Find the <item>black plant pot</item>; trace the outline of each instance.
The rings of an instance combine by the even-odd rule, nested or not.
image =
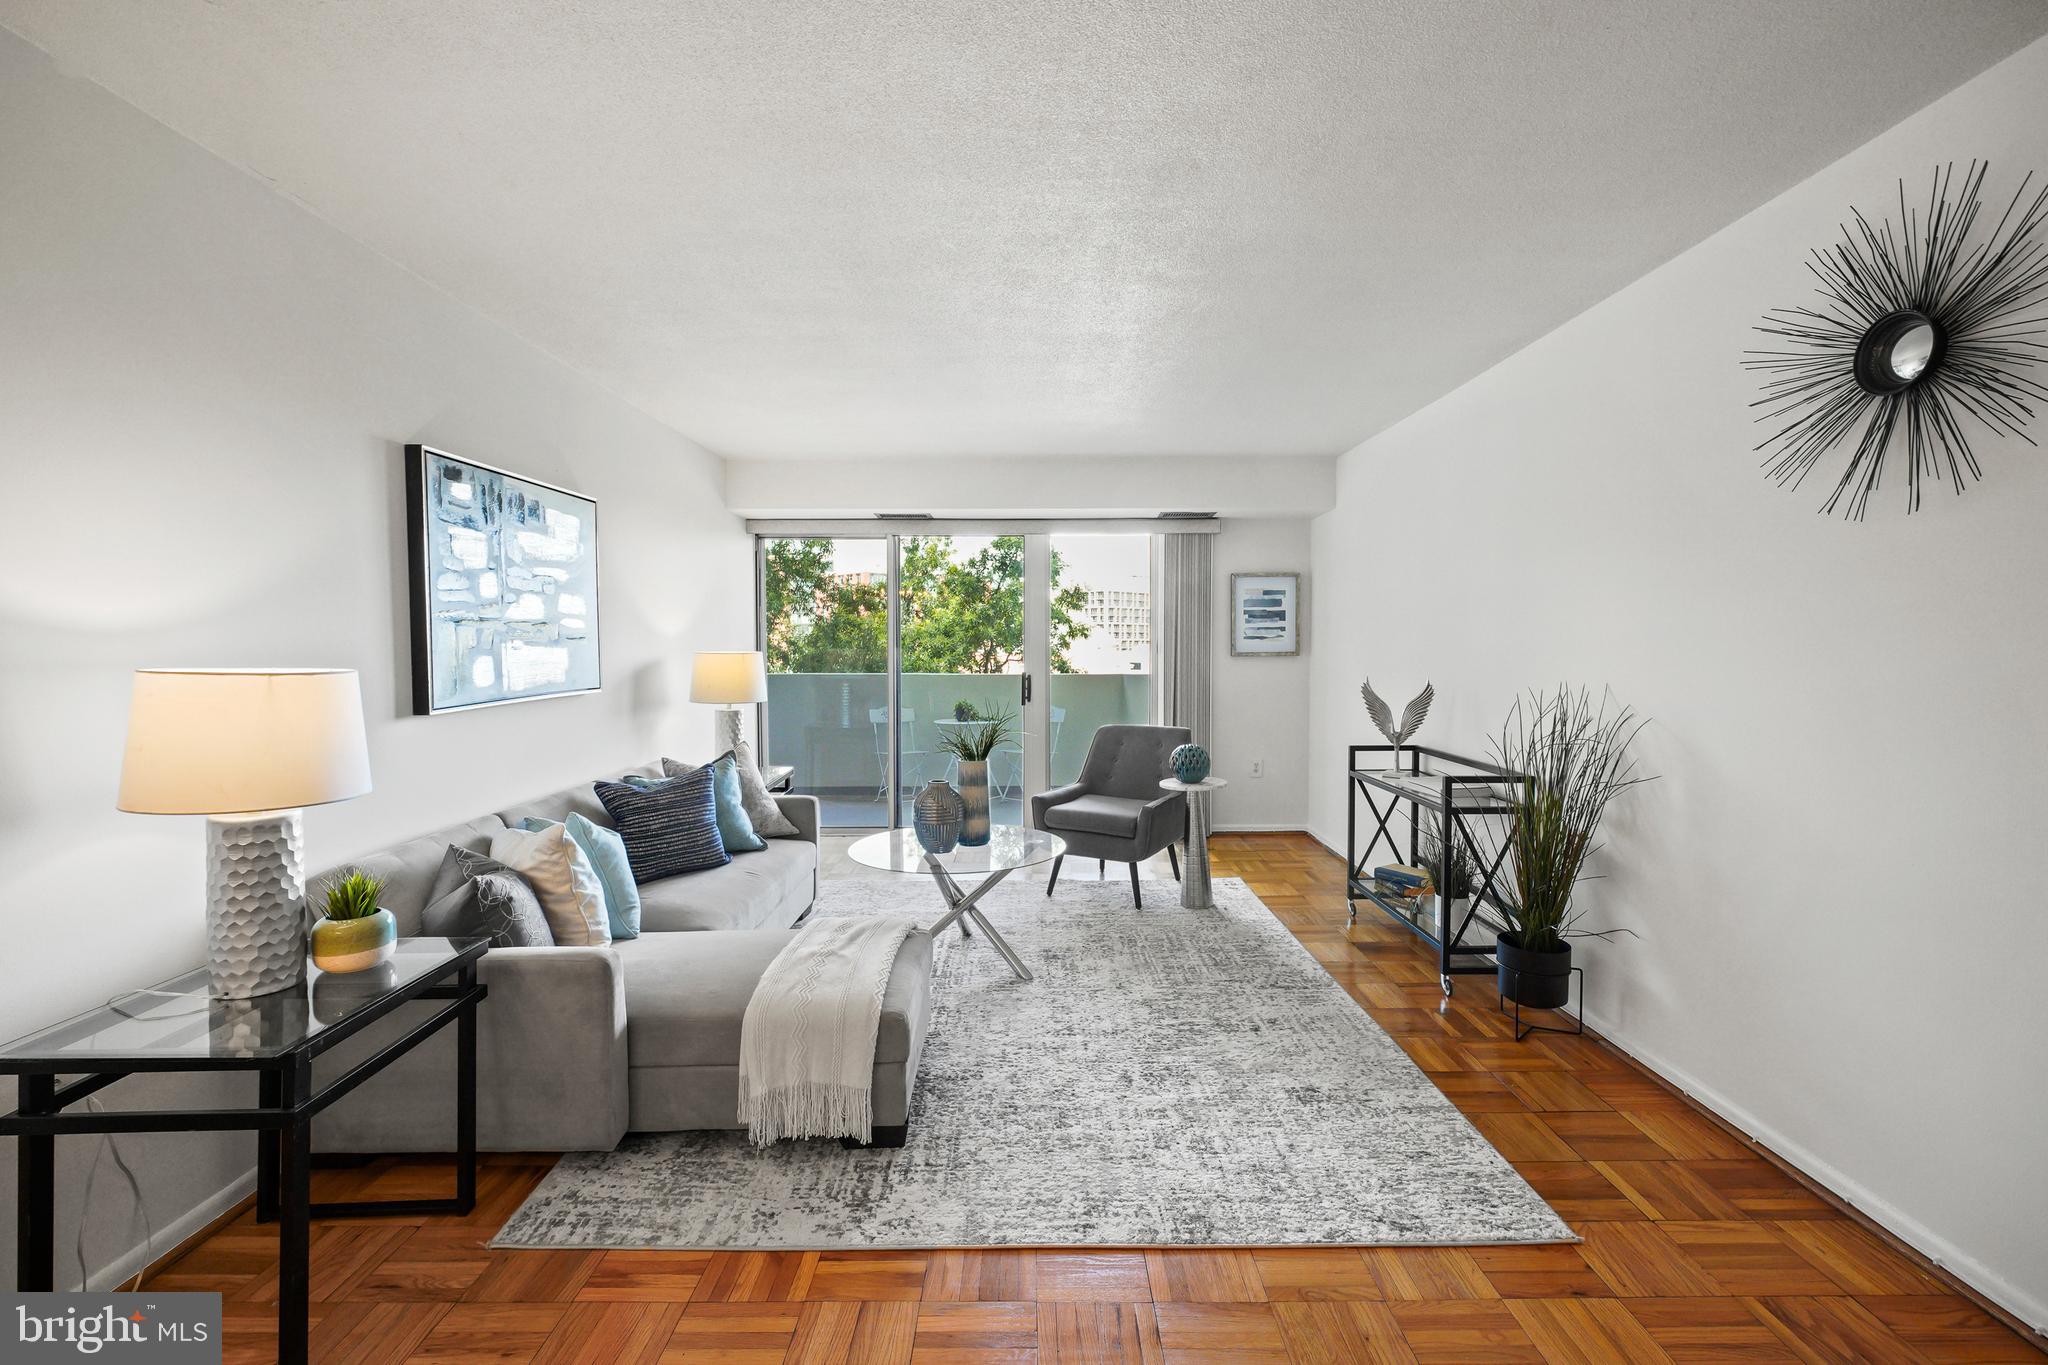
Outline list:
[[[1556,1009],[1565,1006],[1569,995],[1571,956],[1569,944],[1551,951],[1530,951],[1520,946],[1518,935],[1503,932],[1497,938],[1496,953],[1499,994],[1528,1008]]]

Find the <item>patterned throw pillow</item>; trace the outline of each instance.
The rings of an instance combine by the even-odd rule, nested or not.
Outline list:
[[[738,743],[732,753],[740,786],[741,803],[755,832],[767,838],[800,837],[800,830],[786,817],[768,789],[748,743],[743,740]],[[663,763],[664,770],[674,775],[687,766],[665,758]]]
[[[556,946],[545,912],[529,884],[515,873],[506,871],[480,875],[472,880],[480,936],[490,937],[494,946]]]
[[[509,868],[484,854],[452,846],[447,851],[421,916],[421,934],[432,937],[488,938],[494,948],[554,946],[554,939],[537,898]],[[486,892],[482,884],[485,877],[498,879]]]
[[[492,836],[491,855],[508,866],[531,886],[544,911],[556,943],[565,946],[601,946],[610,943],[609,922],[602,885],[590,861],[568,835],[565,825],[551,824],[540,830],[504,828]]]
[[[729,854],[762,850],[766,844],[757,833],[742,803],[740,780],[733,754],[729,752],[708,765],[713,772],[716,816],[722,842]],[[698,772],[698,767],[663,758],[663,767],[670,781],[683,778]]]
[[[594,792],[605,807],[623,841],[636,882],[642,884],[681,873],[723,866],[731,861],[718,832],[713,772],[705,770],[641,790],[621,782],[595,782]]]

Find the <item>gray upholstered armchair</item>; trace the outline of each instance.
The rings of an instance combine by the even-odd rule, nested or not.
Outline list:
[[[1032,797],[1033,827],[1060,835],[1071,854],[1129,863],[1134,904],[1142,907],[1137,864],[1165,848],[1177,879],[1180,872],[1172,844],[1186,835],[1187,807],[1184,795],[1161,791],[1160,781],[1171,775],[1168,759],[1174,749],[1192,739],[1188,728],[1164,726],[1106,725],[1097,729],[1077,781]],[[1056,886],[1064,854],[1054,864],[1047,886],[1048,896]]]

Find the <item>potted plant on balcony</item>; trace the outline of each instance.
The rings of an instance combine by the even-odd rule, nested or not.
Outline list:
[[[1526,778],[1512,793],[1516,806],[1509,842],[1507,877],[1499,907],[1509,927],[1497,937],[1497,975],[1500,994],[1530,1008],[1557,1008],[1567,1003],[1572,936],[1605,937],[1628,930],[1583,930],[1573,899],[1611,801],[1650,777],[1636,773],[1630,747],[1646,721],[1604,695],[1596,705],[1588,692],[1560,685],[1554,694],[1532,693],[1517,701],[1493,746],[1498,763]]]
[[[986,846],[991,837],[988,761],[992,753],[1017,737],[1014,713],[998,711],[993,714],[948,730],[940,740],[940,746],[957,760],[959,792],[964,809],[959,844],[968,847]]]

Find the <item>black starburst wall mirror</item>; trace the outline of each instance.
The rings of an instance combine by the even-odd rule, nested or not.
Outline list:
[[[1820,297],[1808,306],[1770,310],[1756,329],[1792,348],[1749,351],[1743,365],[1765,374],[1757,421],[1775,423],[1774,433],[1758,445],[1771,478],[1795,489],[1831,451],[1854,442],[1848,462],[1821,511],[1861,520],[1895,446],[1904,446],[1908,512],[1919,509],[1924,479],[1948,480],[1957,492],[1983,475],[1969,441],[1978,426],[2034,442],[2024,429],[2048,391],[2036,377],[2048,363],[2048,185],[2028,199],[2029,174],[1987,235],[1977,232],[1987,163],[1972,162],[1958,180],[1953,165],[1936,170],[1925,206],[1909,206],[1901,180],[1897,225],[1888,216],[1875,225],[1856,209],[1838,244],[1810,255]]]

